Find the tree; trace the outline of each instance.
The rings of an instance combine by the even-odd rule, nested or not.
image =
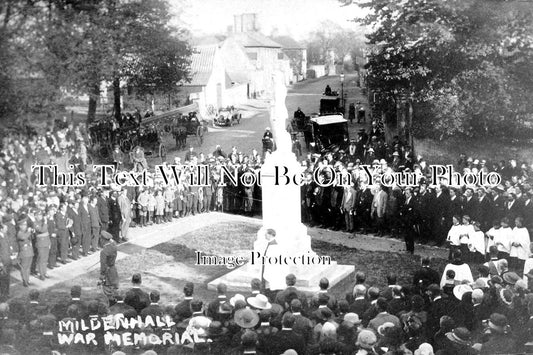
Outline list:
[[[114,113],[117,118],[121,115],[120,100],[122,83],[136,87],[140,93],[175,92],[180,81],[187,79],[191,49],[183,37],[183,30],[170,26],[170,13],[168,3],[164,0],[123,1],[115,0],[93,0],[92,5],[80,2],[63,6],[60,0],[58,4],[58,23],[51,38],[69,36],[71,45],[51,46],[71,75],[70,85],[90,95],[88,121],[93,120],[100,91],[100,84],[105,81],[112,83],[114,98]],[[70,28],[76,30],[65,33]]]
[[[368,58],[367,84],[371,92],[379,92],[378,108],[383,111],[396,111],[400,127],[405,126],[404,138],[413,138],[410,130],[412,126],[424,129],[418,132],[424,134],[438,132],[440,137],[458,133],[465,134],[495,134],[503,132],[510,133],[515,122],[523,122],[531,119],[531,69],[523,65],[532,60],[532,9],[515,1],[477,0],[372,0],[359,3],[371,11],[361,22],[372,28],[367,37],[372,50]],[[405,112],[412,113],[413,125],[405,123],[411,120]]]

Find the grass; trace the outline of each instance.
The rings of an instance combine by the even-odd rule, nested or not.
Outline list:
[[[237,255],[251,249],[259,227],[255,224],[241,223],[221,223],[211,226],[199,228],[193,232],[187,233],[149,249],[132,249],[127,257],[117,261],[121,289],[129,289],[131,275],[136,272],[141,272],[143,279],[143,287],[147,290],[157,289],[161,292],[161,304],[175,304],[183,297],[182,290],[186,282],[193,282],[195,286],[195,295],[201,299],[208,300],[214,297],[215,293],[207,289],[207,283],[230,271],[224,267],[195,265],[196,250],[215,255]],[[397,272],[399,284],[410,284],[412,275],[421,263],[418,256],[388,252],[370,251],[333,244],[322,241],[314,240],[311,247],[320,255],[329,255],[340,264],[355,265],[355,270],[366,272],[368,283],[380,287],[386,286],[386,275],[392,271]],[[105,298],[102,292],[96,285],[99,274],[98,267],[76,279],[63,282],[41,292],[41,299],[53,304],[61,299],[67,299],[71,285],[82,285],[84,298]],[[333,287],[332,292],[341,298],[351,289],[354,277],[348,277]],[[443,270],[446,263],[444,259],[436,259],[433,266],[438,270]]]

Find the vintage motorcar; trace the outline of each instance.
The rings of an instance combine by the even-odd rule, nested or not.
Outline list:
[[[220,110],[219,111],[215,118],[214,117],[213,124],[216,126],[232,126],[235,124],[239,124],[242,117],[242,114],[232,107],[227,107],[229,108],[224,108]]]
[[[310,119],[312,130],[312,140],[311,144],[316,152],[320,152],[327,149],[333,145],[339,145],[347,139],[349,139],[348,122],[342,115],[329,115],[316,117]]]

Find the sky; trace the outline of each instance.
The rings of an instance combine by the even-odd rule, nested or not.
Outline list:
[[[355,5],[343,7],[339,0],[169,0],[175,12],[180,14],[181,19],[194,36],[209,34],[226,33],[228,26],[233,25],[233,15],[244,13],[257,13],[259,25],[261,32],[269,36],[275,28],[279,35],[289,35],[298,40],[305,40],[307,35],[317,28],[322,21],[330,20],[347,29],[357,29],[357,24],[349,20],[362,15],[361,10]]]

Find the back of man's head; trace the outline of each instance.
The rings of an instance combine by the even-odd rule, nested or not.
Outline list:
[[[496,245],[493,245],[489,247],[489,254],[491,258],[496,258],[498,254],[498,249]]]
[[[446,274],[446,278],[450,280],[456,279],[455,278],[456,274],[454,270],[447,270]]]
[[[34,289],[30,291],[29,296],[30,301],[38,301],[39,299],[39,291]]]
[[[329,281],[328,279],[324,277],[325,278],[321,278],[319,282],[319,286],[321,290],[327,290],[329,286]]]
[[[371,300],[376,300],[379,296],[380,292],[378,288],[376,287],[370,287],[368,290],[368,295]]]
[[[221,283],[217,285],[217,293],[220,295],[225,295],[227,291],[227,287],[225,283]]]
[[[194,284],[191,282],[187,282],[184,287],[183,290],[184,294],[186,297],[190,297],[193,295],[194,291]]]
[[[241,337],[241,343],[243,347],[247,348],[251,348],[256,346],[258,339],[257,333],[254,331],[248,330],[247,329]]]
[[[296,276],[293,274],[288,274],[286,277],[286,285],[289,286],[294,286],[296,283]]]
[[[77,285],[75,285],[71,287],[71,289],[70,293],[72,298],[80,298],[81,296],[81,290],[82,292],[81,286]]]
[[[251,287],[252,291],[256,291],[261,290],[261,280],[257,278],[255,278],[251,280]]]
[[[382,297],[379,297],[377,300],[376,305],[380,313],[381,312],[387,312],[388,310],[388,304],[386,299]]]
[[[391,273],[387,275],[387,281],[388,285],[395,285],[397,281],[397,276],[395,274]]]
[[[290,304],[290,308],[293,313],[296,312],[301,312],[302,306],[302,304],[300,300],[298,299],[293,299]]]
[[[292,328],[292,325],[293,327],[295,321],[295,317],[292,313],[288,312],[284,314],[282,318],[282,326],[285,328]]]
[[[203,303],[201,300],[192,300],[190,303],[190,307],[192,312],[200,312],[202,311]]]
[[[366,276],[364,272],[358,271],[355,275],[356,284],[364,284],[366,280]]]
[[[421,261],[423,266],[429,266],[431,262],[431,259],[429,257],[425,257],[421,259],[423,260]]]
[[[158,303],[160,299],[160,295],[159,291],[155,290],[150,292],[150,301],[153,303]]]
[[[142,282],[142,277],[140,273],[136,273],[132,275],[132,284],[136,285],[140,285]]]

